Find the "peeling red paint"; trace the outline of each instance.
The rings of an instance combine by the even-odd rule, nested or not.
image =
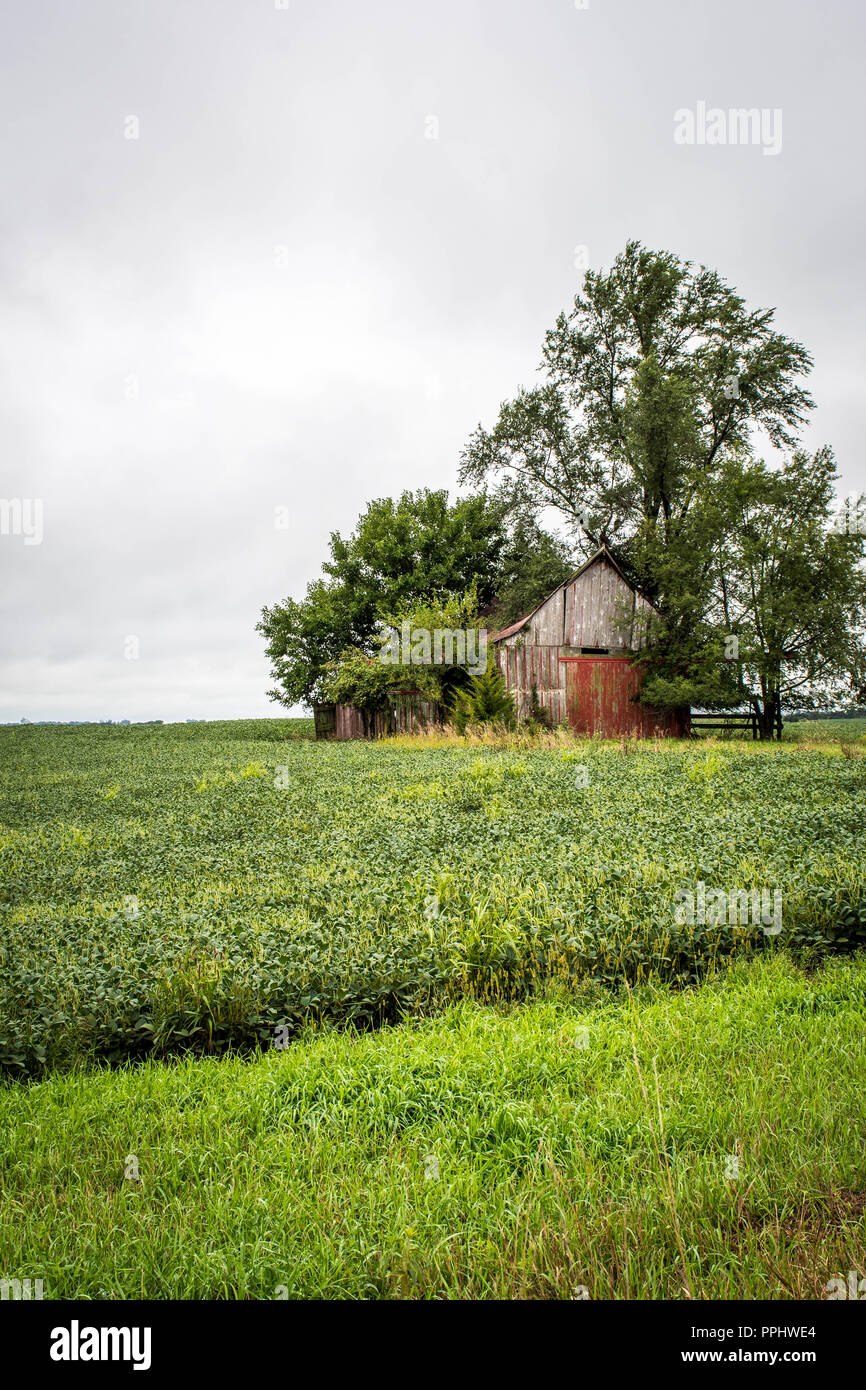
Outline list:
[[[588,735],[648,737],[657,736],[681,736],[687,732],[683,716],[676,710],[658,709],[636,703],[634,698],[640,691],[642,669],[626,657],[586,656],[560,659],[566,670],[566,703],[568,720],[576,732]]]

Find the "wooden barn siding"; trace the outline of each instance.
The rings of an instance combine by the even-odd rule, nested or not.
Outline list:
[[[635,608],[650,611],[649,602],[634,593],[612,566],[600,563],[592,566],[574,579],[569,585],[556,591],[534,614],[520,636],[527,645],[551,647],[557,645],[602,647],[626,651],[643,644],[643,638],[632,629],[621,629],[616,625],[620,612],[633,612]]]
[[[339,740],[345,740],[364,737],[363,717],[360,711],[351,706],[338,704],[335,713],[335,730],[334,737]]]
[[[514,694],[519,718],[527,718],[531,709],[533,679],[539,701],[549,711],[552,725],[569,722],[576,731],[586,734],[598,733],[609,737],[627,734],[635,737],[666,736],[685,736],[688,732],[688,715],[682,711],[656,709],[635,704],[632,699],[640,688],[641,672],[625,657],[562,657],[563,647],[519,646],[519,635],[506,640],[497,647],[497,659],[508,690]]]
[[[550,712],[553,725],[567,718],[566,707],[565,668],[559,662],[560,646],[519,645],[521,634],[498,645],[497,659],[508,690],[517,692],[519,713],[522,718],[530,710],[532,685],[534,679],[539,701]]]
[[[645,637],[633,624],[629,630],[616,625],[621,612],[651,611],[650,603],[631,589],[611,565],[598,562],[548,598],[519,632],[497,644],[497,659],[509,691],[514,692],[519,718],[526,717],[531,707],[533,682],[540,702],[549,711],[552,724],[567,722],[586,730],[588,724],[602,732],[607,725],[611,734],[626,730],[639,734],[680,732],[681,719],[667,712],[646,710],[630,703],[639,682],[639,673],[613,657],[614,666],[594,672],[596,681],[603,679],[604,699],[587,720],[585,696],[577,701],[577,668],[568,676],[570,661],[560,659],[572,649],[583,647],[607,648],[611,653],[627,653],[645,644]],[[590,677],[590,669],[581,667],[581,674]],[[599,662],[612,660],[600,655]]]
[[[392,723],[384,713],[376,713],[368,723],[369,737],[378,738],[392,732],[411,733],[437,721],[438,710],[432,703],[421,701],[404,701],[398,708],[396,720]],[[366,737],[364,718],[360,710],[350,705],[338,704],[335,713],[335,739],[340,740],[362,739]]]
[[[683,711],[648,707],[634,702],[642,684],[642,671],[627,657],[568,657],[564,663],[567,671],[566,685],[569,722],[576,732],[587,735],[650,737],[680,736],[688,731]]]

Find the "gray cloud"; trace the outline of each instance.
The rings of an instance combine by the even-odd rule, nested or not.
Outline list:
[[[779,328],[807,343],[816,360],[810,445],[834,444],[846,489],[864,485],[856,403],[864,374],[860,80],[865,22],[859,4],[767,0],[763,5],[593,0],[583,12],[567,1],[354,5],[345,0],[277,9],[265,0],[87,0],[71,8],[39,3],[7,7],[0,57],[4,185],[0,233],[2,432],[1,497],[42,497],[46,526],[41,546],[0,535],[0,614],[3,667],[0,719],[233,717],[276,712],[256,622],[262,604],[302,590],[318,572],[331,529],[349,529],[367,500],[413,486],[454,486],[459,451],[474,425],[535,373],[543,332],[579,287],[574,248],[585,245],[591,266],[607,265],[630,236],[716,267],[753,303],[777,305]],[[782,109],[784,142],[777,158],[751,146],[676,146],[673,112],[697,105]],[[138,660],[123,656],[128,635],[140,640]],[[277,506],[289,507],[288,528],[274,528]]]

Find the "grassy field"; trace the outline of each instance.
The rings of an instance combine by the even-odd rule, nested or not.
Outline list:
[[[866,961],[835,962],[808,978],[779,956],[734,967],[723,980],[678,994],[645,988],[634,998],[534,1002],[503,1011],[463,1002],[438,1018],[370,1032],[315,1035],[252,1063],[225,1057],[64,1076],[1,1092],[0,1269],[44,1279],[46,1297],[93,1298],[465,1297],[482,1298],[826,1298],[828,1280],[866,1269],[866,1173],[862,1139],[866,1108]]]
[[[862,850],[866,759],[836,746],[630,745],[560,741],[539,749],[317,743],[295,738],[289,720],[250,724],[119,728],[0,730],[3,782],[0,800],[0,1067],[32,1075],[77,1061],[267,1045],[282,1026],[291,1034],[311,1019],[372,1025],[438,1009],[459,998],[516,999],[591,978],[607,986],[652,980],[691,984],[731,959],[788,945],[813,954],[866,937],[866,870]],[[702,883],[717,889],[782,895],[781,933],[768,935],[761,924],[677,922],[677,896]]]
[[[447,738],[317,746],[303,723],[279,720],[191,726],[0,729],[0,1125],[0,1274],[44,1279],[47,1298],[445,1297],[824,1298],[828,1280],[864,1268],[866,957],[866,867],[862,850],[866,760],[855,743],[819,739],[765,747],[748,743],[640,744],[494,738],[470,746]],[[678,920],[674,903],[699,885],[782,894],[781,932],[750,922]]]
[[[783,729],[783,738],[792,740],[818,742],[833,740],[845,743],[861,743],[866,737],[866,718],[802,720],[785,722]]]

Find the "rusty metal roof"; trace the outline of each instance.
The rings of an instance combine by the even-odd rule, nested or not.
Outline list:
[[[494,642],[505,639],[519,631],[528,621],[531,614],[526,617],[520,619],[511,625],[491,635],[488,640]]]

